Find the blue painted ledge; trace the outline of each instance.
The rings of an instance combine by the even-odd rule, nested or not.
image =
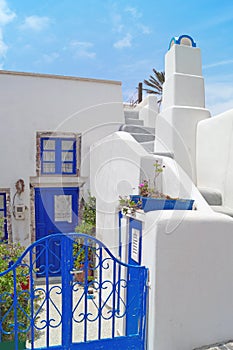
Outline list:
[[[146,212],[157,210],[192,210],[194,202],[194,200],[190,199],[169,199],[157,198],[143,197],[139,195],[131,195],[130,197],[132,201],[136,203],[139,201],[143,202],[142,203],[142,209]]]

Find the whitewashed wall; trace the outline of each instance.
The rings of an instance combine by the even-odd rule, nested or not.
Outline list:
[[[206,212],[212,212],[212,211],[190,179],[181,167],[172,159],[148,154],[141,145],[137,143],[131,135],[125,132],[119,131],[95,143],[91,148],[91,193],[96,196],[97,204],[97,237],[112,249],[118,247],[118,219],[119,195],[126,196],[132,194],[138,194],[138,184],[144,179],[149,179],[153,180],[154,168],[155,159],[160,159],[165,166],[162,176],[162,189],[164,193],[173,197],[188,198],[195,199],[196,209]]]
[[[134,111],[138,111],[139,113],[139,119],[142,120],[143,120],[144,124],[145,125],[143,126],[155,128],[156,118],[158,114],[158,108],[157,97],[154,95],[148,95],[148,96],[144,98],[142,102],[137,105],[134,109]]]
[[[142,263],[150,268],[150,279],[148,319],[148,350],[163,350],[167,349],[182,350],[192,349],[222,341],[232,339],[232,328],[233,320],[232,305],[233,285],[232,274],[233,258],[232,254],[233,238],[232,232],[233,228],[233,220],[225,215],[196,211],[177,212],[169,211],[156,211],[145,214],[145,230],[143,234],[143,254]]]
[[[117,256],[118,246],[118,196],[137,192],[137,187],[142,173],[149,176],[152,174],[153,164],[156,158],[162,160],[165,167],[163,174],[162,184],[163,192],[175,197],[195,199],[196,210],[190,211],[158,211],[136,214],[136,219],[143,221],[142,264],[149,267],[150,273],[149,306],[148,311],[148,350],[163,349],[186,350],[223,340],[232,338],[232,330],[233,316],[231,308],[233,291],[233,283],[231,279],[233,262],[231,251],[233,244],[233,221],[230,217],[214,213],[205,201],[193,183],[181,167],[172,159],[147,154],[141,146],[128,134],[124,132],[117,132],[94,144],[91,149],[91,188],[97,199],[97,235]],[[127,262],[127,249],[128,241],[126,220],[123,220],[126,226],[122,228],[123,259]]]
[[[180,45],[173,45],[167,53],[165,57],[165,82],[163,88],[163,98],[162,111],[156,119],[156,127],[155,152],[168,152],[173,153],[176,160],[193,180],[196,184],[196,130],[198,122],[202,120],[210,117],[210,113],[205,107],[205,103],[204,80],[202,74],[201,53],[199,48]]]
[[[82,155],[81,176],[89,178],[89,149],[91,144],[118,129],[124,120],[123,115],[121,84],[117,82],[98,80],[73,78],[0,71],[0,121],[1,125],[0,129],[1,151],[0,155],[1,173],[1,182],[0,187],[11,188],[11,200],[15,191],[15,182],[21,177],[25,182],[25,204],[29,207],[29,176],[36,176],[36,131],[69,131],[83,134],[82,143]],[[17,236],[29,235],[29,210],[26,220],[21,222],[13,220],[13,230]]]
[[[233,130],[233,109],[220,115],[204,121],[202,121],[198,124],[197,133],[197,183],[199,187],[205,187],[218,190],[221,192],[223,199],[223,205],[233,209]]]

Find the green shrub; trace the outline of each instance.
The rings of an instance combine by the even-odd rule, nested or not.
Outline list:
[[[19,331],[18,336],[19,341],[26,341],[30,336],[30,326],[31,310],[29,289],[29,266],[23,261],[16,267],[16,291],[14,288],[13,270],[0,277],[0,320],[2,329],[9,334],[1,333],[1,341],[14,341],[14,306],[13,304],[15,291],[17,296],[17,322]],[[0,244],[0,273],[5,271],[14,263],[18,260],[24,251],[24,248],[19,243],[15,244],[7,244],[5,241]],[[38,310],[41,297],[39,293],[36,293],[34,301],[34,313]],[[36,334],[36,338],[38,338],[38,334]]]

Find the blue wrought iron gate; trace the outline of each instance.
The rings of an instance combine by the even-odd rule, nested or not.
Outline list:
[[[5,275],[9,275],[9,280],[13,281],[11,291],[0,290],[0,350],[2,341],[13,338],[15,342],[15,350],[19,350],[18,339],[27,338],[27,346],[32,349],[77,350],[123,349],[142,350],[146,349],[145,340],[146,320],[147,284],[148,270],[144,267],[124,264],[115,258],[107,247],[98,240],[84,234],[55,234],[43,238],[31,245],[19,259],[7,270],[0,273],[0,284]],[[48,255],[55,253],[50,248],[54,238],[61,249],[60,260],[58,268],[61,277],[57,277],[57,272],[53,275],[54,270]],[[39,252],[45,256],[45,263],[38,267]],[[19,275],[25,277],[25,284],[19,283]]]

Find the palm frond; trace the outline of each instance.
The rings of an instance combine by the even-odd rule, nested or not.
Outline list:
[[[144,84],[148,86],[150,88],[146,89],[148,88],[143,89],[148,93],[151,94],[162,95],[163,89],[163,84],[165,80],[165,72],[160,72],[156,70],[153,67],[152,71],[153,70],[154,75],[150,75],[149,78],[144,80]]]

